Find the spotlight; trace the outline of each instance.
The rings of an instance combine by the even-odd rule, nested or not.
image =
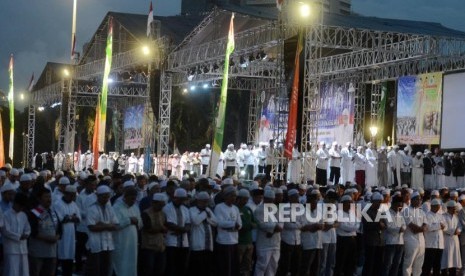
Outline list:
[[[208,83],[204,83],[203,86],[204,89],[207,89],[209,87]]]
[[[150,50],[148,46],[143,46],[142,49],[143,54],[145,55],[149,55],[150,54]]]
[[[242,68],[246,68],[248,66],[248,62],[247,61],[242,55],[240,58],[240,65]]]
[[[64,69],[63,72],[64,76],[67,77],[71,74],[70,73],[68,69]]]
[[[107,81],[108,84],[112,83],[115,81],[111,78],[108,78]]]
[[[39,106],[38,108],[38,112],[39,111],[41,112],[45,110],[45,107],[41,106]]]
[[[182,92],[183,94],[187,94],[188,93],[188,89],[186,88],[184,88]]]
[[[309,17],[311,13],[311,9],[309,5],[307,4],[302,4],[299,9],[301,17],[305,18]]]
[[[242,177],[246,175],[246,173],[243,169],[240,173],[240,177],[241,175]]]
[[[190,90],[193,91],[195,91],[196,87],[197,86],[193,85],[191,87],[190,85]]]

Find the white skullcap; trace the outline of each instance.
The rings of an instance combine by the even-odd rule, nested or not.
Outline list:
[[[413,199],[420,196],[420,194],[416,191],[412,193],[411,198],[412,199]]]
[[[32,179],[30,175],[28,174],[23,174],[22,176],[21,174],[20,181],[21,182],[33,181],[32,180]]]
[[[306,190],[307,188],[307,184],[299,184],[298,188],[299,186],[299,189]]]
[[[432,196],[439,196],[440,195],[438,190],[433,190],[431,193]]]
[[[424,189],[420,188],[417,189],[421,196],[422,195],[424,194]]]
[[[334,141],[332,144],[333,146],[338,145],[337,141]]]
[[[10,170],[12,169],[12,165],[10,163],[6,163],[4,167],[5,167]]]
[[[422,153],[421,152],[417,152],[416,155],[417,156],[422,156]]]
[[[453,157],[454,155],[453,151],[452,153],[451,151],[448,155],[449,157]]]
[[[318,184],[314,184],[312,185],[313,189],[319,189],[320,187],[320,185]]]
[[[55,172],[55,176],[64,176],[64,172],[60,170],[59,170]]]
[[[401,188],[404,189],[408,189],[409,188],[407,184],[402,184]]]
[[[370,191],[365,193],[365,198],[369,199],[369,197],[370,199],[373,193]]]
[[[77,192],[77,188],[73,185],[68,185],[67,187],[66,185],[65,192],[73,193],[76,193]]]
[[[174,197],[179,198],[187,198],[187,192],[186,190],[182,188],[179,188],[175,190]]]
[[[200,192],[196,194],[195,197],[198,200],[210,200],[210,195],[206,192]]]
[[[79,179],[84,180],[86,180],[88,176],[86,172],[82,171],[79,173]]]
[[[107,175],[108,176],[104,176],[102,180],[105,181],[111,181],[111,177]]]
[[[465,196],[463,193],[458,199],[458,201],[460,201],[465,200]]]
[[[450,194],[451,197],[457,197],[458,196],[458,192],[456,191],[451,191]]]
[[[10,175],[17,176],[19,176],[19,171],[16,169],[14,168],[10,170]]]
[[[47,171],[43,170],[44,171],[39,172],[39,176],[41,176],[45,178],[46,176],[47,178]]]
[[[234,183],[233,184],[233,179],[229,178],[225,178],[222,182],[222,185],[233,185]]]
[[[351,144],[351,142],[346,142],[346,146],[350,146]]]
[[[61,177],[58,184],[61,185],[69,185],[70,183],[69,179],[66,177]]]
[[[391,191],[390,189],[386,189],[382,191],[382,194],[385,195],[390,195]]]
[[[456,207],[456,202],[454,200],[450,200],[446,203],[446,207],[449,208]]]
[[[460,156],[465,156],[465,152],[460,152]]]
[[[129,180],[127,182],[126,180],[123,184],[123,188],[125,188],[135,186],[135,183],[133,181]]]
[[[431,202],[431,206],[434,206],[441,205],[441,201],[438,199],[433,199]]]
[[[258,183],[255,181],[250,185],[249,190],[252,191],[256,190],[260,188]]]
[[[280,188],[281,190],[286,191],[288,190],[286,185],[281,185]]]
[[[378,192],[376,192],[372,194],[371,199],[373,201],[381,201],[385,198]]]
[[[410,195],[413,194],[414,190],[410,188],[409,188],[405,190],[407,190],[407,191]]]
[[[213,187],[213,190],[220,191],[221,191],[221,186],[217,184],[216,183]]]
[[[166,196],[162,193],[155,193],[154,195],[153,193],[152,200],[155,201],[159,201],[167,203],[166,202]]]
[[[34,173],[29,173],[30,176],[32,180],[36,180],[37,179],[37,175]]]
[[[8,191],[15,191],[15,187],[14,186],[11,182],[9,182],[5,183],[0,189],[1,194],[2,193]]]
[[[209,148],[212,146],[210,144],[206,144],[206,147]]]
[[[348,195],[344,195],[344,197],[343,195],[340,201],[341,202],[343,202],[352,201],[352,197]]]
[[[393,148],[394,149],[399,149],[399,146],[398,145],[394,145]]]
[[[226,196],[230,194],[233,194],[237,195],[237,193],[236,188],[232,186],[230,186],[226,187],[223,191],[223,194]]]
[[[311,191],[311,195],[320,195],[321,194],[319,190],[315,189]]]
[[[111,189],[106,185],[102,185],[98,187],[97,186],[96,194],[99,195],[104,194],[111,193]]]
[[[273,189],[273,187],[272,186],[267,184],[264,189],[265,190]]]
[[[323,146],[324,144],[325,146],[325,142],[324,141],[320,141],[319,145]]]
[[[239,197],[250,198],[250,194],[248,190],[246,189],[243,189],[239,190],[239,191],[237,195]]]
[[[275,199],[275,192],[272,190],[266,190],[264,193],[264,198],[273,199]]]
[[[291,196],[298,195],[299,193],[297,189],[290,189],[288,192],[288,196],[290,197]]]
[[[276,193],[274,194],[283,194],[283,190],[280,188],[275,188],[274,192]]]
[[[156,186],[159,186],[159,183],[157,182],[152,182],[148,184],[148,190],[150,190]]]

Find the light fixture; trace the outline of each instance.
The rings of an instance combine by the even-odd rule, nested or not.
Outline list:
[[[115,81],[111,78],[108,78],[107,81],[108,84],[112,83]]]
[[[64,68],[63,73],[65,77],[69,77],[70,75],[70,73],[68,69],[65,69]]]
[[[23,100],[24,100],[24,93],[21,93],[20,95],[20,99]]]
[[[150,50],[148,46],[143,46],[142,49],[143,54],[145,55],[149,55],[150,54]]]
[[[204,83],[203,86],[204,89],[207,89],[209,87],[208,83]]]
[[[190,90],[193,91],[195,91],[196,87],[197,86],[193,85],[191,87],[190,85]]]
[[[371,126],[369,129],[372,137],[375,137],[377,135],[378,131],[378,127],[374,126]]]
[[[183,94],[187,94],[188,93],[188,89],[187,88],[183,88],[183,92],[182,90]]]
[[[42,110],[43,112],[45,108],[43,106],[39,106],[38,109],[38,111],[42,112]]]

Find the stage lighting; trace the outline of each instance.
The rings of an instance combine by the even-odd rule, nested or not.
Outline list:
[[[41,112],[45,110],[45,107],[41,106],[39,106],[38,108],[38,112],[39,111]]]
[[[142,49],[143,54],[145,55],[149,55],[150,54],[150,50],[148,46],[143,46]]]
[[[307,4],[301,4],[300,9],[299,9],[301,17],[306,18],[310,16],[311,14],[311,9],[309,5]]]
[[[205,89],[207,89],[209,87],[208,83],[204,83],[202,87]]]
[[[187,94],[188,93],[188,89],[187,88],[183,88],[183,92],[182,90],[183,94]]]
[[[193,85],[191,87],[190,85],[190,90],[193,91],[195,91],[196,87],[197,86]]]
[[[115,81],[111,78],[108,78],[107,81],[108,84],[112,83]]]
[[[376,137],[376,136],[378,132],[378,128],[375,126],[371,126],[369,129],[371,134],[373,138]]]
[[[267,58],[267,54],[263,51],[265,50],[260,50],[260,51],[257,55],[257,59],[260,59],[265,60]]]
[[[64,68],[63,73],[65,77],[69,77],[70,75],[70,73],[68,69],[65,69]]]

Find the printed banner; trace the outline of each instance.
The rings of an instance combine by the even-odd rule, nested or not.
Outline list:
[[[127,108],[125,111],[124,118],[124,150],[132,149],[136,149],[142,146],[143,142],[143,138],[142,131],[143,125],[144,105],[138,105]]]
[[[320,94],[320,103],[321,108],[318,123],[318,142],[323,141],[327,144],[337,141],[339,145],[344,145],[348,142],[353,142],[354,120],[354,102],[355,88],[353,83],[331,83],[326,82],[321,83]]]
[[[273,139],[273,137],[279,141],[284,141],[285,139],[288,125],[289,107],[289,99],[282,99],[281,101],[277,98],[275,93],[265,93],[263,99],[261,115],[259,127],[258,132],[258,142],[263,142],[268,143],[270,139]],[[274,131],[279,132],[280,136],[275,138],[273,135]],[[280,106],[282,106],[282,112],[281,116],[278,116]]]
[[[436,73],[424,74],[416,76],[408,76],[399,78],[398,82],[397,103],[397,112],[396,131],[397,143],[404,144],[421,144],[426,145],[435,144],[439,144],[442,100],[442,72]]]

